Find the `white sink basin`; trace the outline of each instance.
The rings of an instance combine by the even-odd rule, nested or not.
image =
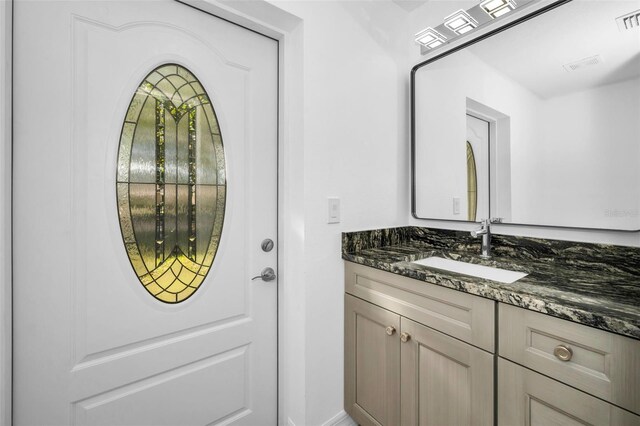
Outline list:
[[[433,268],[457,273],[495,281],[503,283],[510,284],[528,275],[525,273],[513,271],[497,268],[474,264],[437,257],[431,257],[412,262],[413,263]]]

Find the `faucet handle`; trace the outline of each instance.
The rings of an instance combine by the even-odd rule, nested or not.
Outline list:
[[[487,233],[486,229],[484,227],[479,229],[473,230],[470,233],[471,237],[476,238],[477,238]]]
[[[490,219],[482,219],[481,222],[481,227],[478,228],[470,232],[471,236],[475,238],[489,234],[490,230]]]

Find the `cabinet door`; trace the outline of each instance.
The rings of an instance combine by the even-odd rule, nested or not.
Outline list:
[[[394,426],[400,424],[400,344],[399,340],[400,316],[370,303],[349,295],[345,295],[345,411],[362,426],[373,425],[381,425]]]
[[[493,388],[494,355],[402,317],[401,322],[402,341],[401,348],[401,400],[402,426],[430,425],[472,425],[476,426],[493,424],[494,395]]]
[[[586,425],[609,426],[640,426],[640,417],[585,393],[499,357],[498,372],[498,425],[511,426],[553,426]]]

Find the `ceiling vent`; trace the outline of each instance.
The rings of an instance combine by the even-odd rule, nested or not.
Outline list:
[[[622,16],[617,18],[616,22],[620,31],[624,31],[636,29],[640,28],[640,10]]]
[[[567,72],[571,72],[583,69],[588,67],[592,67],[603,63],[603,59],[600,55],[596,55],[591,57],[586,58],[566,64],[563,66]]]

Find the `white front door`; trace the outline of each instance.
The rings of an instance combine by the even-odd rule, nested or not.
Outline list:
[[[277,42],[233,24],[173,1],[17,1],[15,5],[14,38],[14,384],[14,422],[18,425],[96,424],[108,425],[275,424],[277,403],[277,281],[251,280],[266,267],[277,268],[277,249],[265,252],[260,245],[267,237],[277,243]]]

